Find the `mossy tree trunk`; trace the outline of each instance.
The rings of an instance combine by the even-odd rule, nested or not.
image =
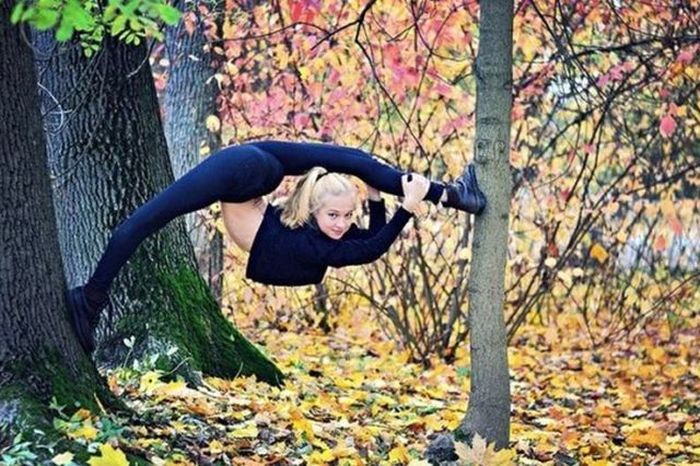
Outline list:
[[[178,0],[172,5],[192,15],[195,21],[192,33],[188,32],[185,23],[185,17],[175,26],[166,28],[166,47],[170,64],[167,85],[163,102],[164,114],[164,128],[175,178],[179,178],[199,163],[201,154],[205,156],[219,148],[220,142],[217,131],[209,131],[206,125],[206,118],[217,113],[216,98],[218,94],[213,59],[209,49],[210,45],[205,35],[206,25],[204,20],[213,21],[214,11],[223,10],[223,0],[209,0],[194,2]],[[201,211],[186,215],[186,227],[192,242],[200,273],[208,283],[218,301],[221,303],[224,238],[220,231],[207,222]]]
[[[511,403],[507,354],[507,344],[503,312],[505,272],[507,252],[511,186],[511,175],[509,161],[511,108],[512,104],[512,36],[513,0],[490,0],[480,4],[479,46],[475,69],[477,82],[475,158],[478,176],[482,181],[482,188],[488,200],[488,206],[483,214],[475,218],[471,269],[468,282],[471,365],[471,388],[467,412],[456,433],[456,438],[469,439],[476,433],[489,442],[495,442],[498,448],[507,447],[509,440],[510,404]]]
[[[49,159],[54,179],[54,194],[60,241],[69,282],[72,286],[84,283],[94,268],[113,229],[133,211],[173,181],[171,169],[146,47],[129,45],[107,38],[95,58],[86,60],[76,42],[57,44],[49,34],[42,34],[36,42],[41,54],[37,61],[45,90],[43,106],[48,132]],[[132,355],[140,359],[158,354],[158,366],[164,369],[177,365],[182,374],[196,382],[198,372],[225,377],[254,374],[262,380],[278,384],[281,372],[224,318],[212,294],[198,272],[193,250],[182,219],[176,219],[160,232],[145,240],[111,287],[117,323],[109,326],[103,318],[98,331],[96,358],[100,364],[109,367],[123,362],[128,351],[122,340],[134,336],[136,343]]]
[[[9,428],[12,434],[22,431],[32,436],[34,427],[49,433],[52,429],[48,404],[54,395],[60,404],[72,406],[77,402],[97,413],[96,395],[104,405],[116,406],[109,392],[80,346],[71,329],[63,295],[65,284],[51,194],[36,79],[31,50],[20,37],[19,28],[10,24],[9,18],[13,2],[1,2],[0,7],[0,127],[0,264],[0,431]]]

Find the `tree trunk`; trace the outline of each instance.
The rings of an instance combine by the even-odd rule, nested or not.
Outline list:
[[[98,410],[94,396],[101,398],[104,404],[115,406],[113,398],[82,350],[70,327],[63,296],[65,284],[46,162],[45,144],[31,50],[20,37],[19,28],[10,24],[9,18],[13,2],[1,2],[0,7],[0,136],[0,294],[0,433],[9,426],[12,435],[22,431],[32,437],[34,427],[50,433],[52,429],[48,404],[54,395],[59,403],[73,407],[75,401],[94,411]]]
[[[164,110],[164,127],[175,177],[179,178],[200,162],[200,156],[213,152],[221,146],[217,133],[208,130],[205,121],[208,116],[217,114],[216,98],[217,94],[217,85],[213,77],[215,73],[210,52],[204,49],[208,42],[204,34],[205,26],[197,6],[201,5],[209,10],[216,10],[222,8],[222,0],[208,0],[191,7],[197,21],[192,35],[186,31],[184,19],[176,26],[166,28],[166,46],[170,63],[168,80],[163,104]],[[207,223],[201,212],[196,212],[186,216],[186,227],[193,245],[200,273],[208,283],[220,304],[221,301],[224,240],[222,234],[212,225]],[[178,0],[172,5],[184,12],[186,9],[186,1]]]
[[[171,169],[146,47],[126,45],[111,38],[105,40],[98,54],[91,60],[84,58],[77,43],[57,44],[49,34],[42,34],[37,45],[48,54],[37,65],[46,72],[42,80],[45,87],[44,111],[49,132],[49,156],[55,179],[54,194],[61,244],[69,281],[73,286],[85,282],[103,252],[110,232],[133,211],[173,181]],[[180,373],[192,381],[198,381],[197,371],[224,377],[253,374],[270,383],[278,383],[282,377],[280,371],[249,342],[225,319],[209,289],[198,273],[192,247],[181,219],[176,219],[159,233],[143,242],[115,282],[112,293],[118,320],[114,326],[108,326],[103,318],[98,331],[97,360],[106,367],[123,363],[128,351],[122,340],[134,336],[136,343],[132,355],[140,359],[158,354],[157,366],[164,369],[178,365]]]
[[[507,447],[509,442],[510,390],[506,348],[507,344],[503,311],[505,270],[507,255],[511,178],[509,160],[510,136],[510,119],[512,103],[512,36],[513,0],[491,0],[480,4],[480,27],[479,50],[475,68],[477,81],[475,161],[479,178],[483,180],[483,190],[489,203],[483,215],[475,217],[472,259],[469,281],[469,307],[470,343],[472,371],[471,388],[467,413],[456,433],[456,438],[470,440],[474,433],[502,448]]]

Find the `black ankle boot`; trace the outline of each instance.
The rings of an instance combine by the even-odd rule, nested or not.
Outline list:
[[[66,300],[71,320],[72,325],[80,343],[86,353],[91,354],[95,348],[94,332],[99,321],[100,313],[107,303],[107,299],[95,306],[90,304],[86,297],[85,288],[81,286],[67,291],[66,294]]]
[[[485,208],[486,204],[486,199],[484,194],[479,188],[476,176],[475,169],[473,164],[469,164],[467,171],[454,182],[447,184],[445,188],[447,195],[447,201],[443,202],[443,205],[461,210],[477,215],[481,214]]]

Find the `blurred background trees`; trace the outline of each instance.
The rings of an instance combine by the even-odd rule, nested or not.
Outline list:
[[[511,154],[513,189],[506,296],[506,313],[509,339],[517,338],[517,328],[528,318],[545,320],[566,309],[577,309],[596,344],[623,335],[653,315],[664,314],[678,326],[697,299],[698,218],[697,214],[698,148],[698,7],[689,2],[527,2],[516,3],[513,47],[514,71]],[[227,144],[268,137],[330,141],[361,147],[394,164],[447,180],[456,176],[473,155],[475,88],[473,67],[478,39],[477,2],[328,2],[292,1],[263,3],[247,11],[231,2],[213,14],[222,26],[210,30],[219,94],[216,130]],[[427,365],[434,354],[449,360],[470,331],[466,318],[466,278],[469,271],[471,226],[452,213],[429,208],[419,220],[420,229],[407,231],[394,253],[360,270],[337,270],[324,288],[332,325],[339,306],[371,305],[398,343]],[[252,322],[283,326],[328,320],[317,313],[318,290],[261,287],[242,279],[245,256],[227,248],[224,302],[234,309],[247,308]],[[166,66],[157,79],[168,79]]]

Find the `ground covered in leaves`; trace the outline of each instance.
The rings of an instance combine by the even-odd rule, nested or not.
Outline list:
[[[93,466],[127,465],[127,455],[145,457],[155,465],[258,464],[396,464],[427,465],[424,451],[436,433],[456,428],[468,404],[470,374],[467,347],[450,366],[436,360],[428,371],[408,360],[408,356],[372,328],[370,317],[358,315],[347,325],[329,335],[240,327],[289,375],[285,387],[275,388],[248,378],[229,380],[207,378],[205,386],[195,390],[165,374],[150,370],[145,363],[106,374],[112,390],[130,404],[138,418],[126,419],[57,407],[55,425],[70,439],[88,446],[95,453],[87,462]],[[545,325],[531,324],[521,330],[509,348],[512,400],[511,447],[498,453],[480,443],[470,450],[460,445],[461,464],[522,464],[593,465],[700,464],[700,356],[698,322],[686,321],[674,328],[662,320],[610,345],[593,348],[578,316],[564,314]],[[56,451],[54,464],[83,464],[69,452]]]

